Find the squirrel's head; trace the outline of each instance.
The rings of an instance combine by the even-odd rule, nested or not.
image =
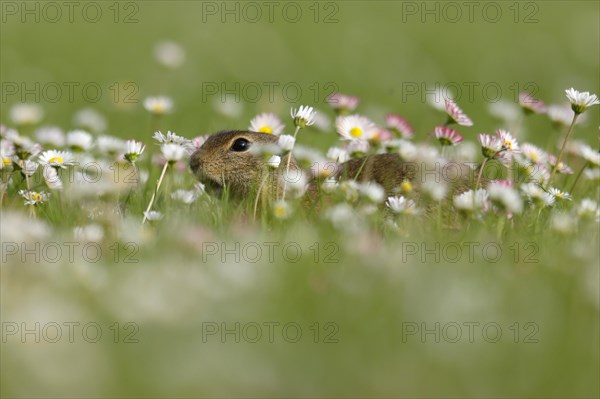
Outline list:
[[[251,149],[267,144],[277,144],[278,137],[270,134],[246,131],[223,131],[212,135],[204,142],[202,146],[190,156],[190,168],[197,178],[210,186],[224,187],[226,184],[234,193],[244,194],[258,185],[265,170],[265,161]]]

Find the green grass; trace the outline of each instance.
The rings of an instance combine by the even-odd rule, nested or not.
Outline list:
[[[77,90],[72,103],[64,95],[55,103],[39,100],[46,113],[43,122],[72,130],[74,113],[85,106],[97,109],[108,119],[107,134],[143,141],[148,147],[138,166],[150,174],[145,184],[111,195],[69,196],[67,190],[37,209],[37,221],[48,228],[42,238],[22,236],[37,229],[16,191],[24,186],[17,177],[3,199],[1,291],[2,339],[1,397],[491,397],[588,398],[600,396],[599,245],[598,222],[580,217],[573,232],[562,234],[552,228],[552,214],[573,211],[585,197],[599,201],[598,184],[581,179],[570,202],[541,210],[529,208],[509,222],[502,214],[469,219],[443,205],[444,224],[439,225],[433,204],[423,216],[393,216],[381,206],[374,214],[335,226],[325,216],[328,206],[315,214],[293,200],[291,218],[277,221],[268,210],[252,221],[253,197],[240,202],[229,198],[202,196],[190,206],[176,202],[167,194],[178,188],[190,189],[196,181],[189,171],[168,173],[154,208],[163,212],[163,220],[139,227],[161,169],[149,161],[160,150],[151,137],[155,126],[190,138],[228,128],[244,128],[258,112],[277,112],[290,130],[289,108],[308,103],[334,117],[324,100],[331,81],[343,92],[360,96],[359,112],[382,124],[386,112],[403,114],[415,127],[415,143],[430,142],[429,134],[445,117],[424,102],[422,86],[498,86],[505,100],[514,101],[515,89],[535,89],[534,95],[548,103],[563,103],[566,87],[600,93],[598,2],[551,1],[520,3],[519,21],[534,10],[537,23],[514,23],[511,2],[498,2],[505,15],[495,24],[481,19],[437,23],[403,14],[403,2],[338,2],[337,24],[312,23],[311,2],[298,2],[308,17],[293,25],[278,17],[273,23],[222,23],[213,17],[202,23],[202,3],[191,1],[138,1],[137,24],[112,23],[111,2],[99,2],[106,17],[97,22],[22,23],[11,15],[1,24],[1,81],[20,84],[58,82],[99,83],[103,96],[97,103],[88,103]],[[256,104],[242,97],[243,113],[231,119],[215,111],[212,97],[202,91],[210,83],[236,85],[297,82],[304,94],[294,102],[286,101],[279,89],[272,103],[265,95]],[[505,126],[488,112],[489,102],[478,88],[471,98],[465,91],[457,103],[475,121],[475,127],[458,129],[466,141],[476,142],[476,134]],[[555,129],[543,114],[524,117],[519,127],[519,142],[527,141],[556,154],[556,144],[565,129]],[[177,40],[186,50],[187,60],[177,71],[166,71],[152,59],[153,44],[162,39]],[[153,123],[141,104],[146,95],[165,94],[174,99],[174,112]],[[574,138],[598,148],[599,105],[586,111],[587,122],[575,127]],[[297,143],[324,150],[338,142],[338,135],[311,128],[300,131]],[[88,246],[74,238],[73,228],[92,223],[102,226],[104,238]],[[51,322],[63,326],[60,342],[20,335],[23,324],[30,330],[36,321],[51,336]],[[10,127],[9,110],[20,98],[11,94],[1,102],[0,119]],[[239,325],[240,341],[205,329]],[[287,322],[303,329],[298,342],[281,332]],[[80,327],[97,322],[103,335],[93,344],[93,329],[84,337]],[[555,186],[568,191],[575,177],[557,176]],[[129,81],[138,89],[131,104],[122,101]],[[64,322],[79,322],[71,343]],[[571,155],[566,162],[578,173],[583,161]],[[262,338],[252,343],[254,322],[261,327]],[[423,329],[435,329],[439,322],[439,334],[420,335]],[[62,251],[57,262],[51,262],[56,246]],[[114,100],[113,82],[118,82],[119,101]],[[275,326],[273,340],[268,339],[269,325]],[[462,336],[452,343],[457,324]],[[495,340],[494,327],[499,325],[502,335]],[[22,246],[12,255],[12,242]],[[417,94],[406,93],[417,84]]]

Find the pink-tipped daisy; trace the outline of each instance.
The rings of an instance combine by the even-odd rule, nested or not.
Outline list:
[[[461,135],[454,129],[444,126],[436,126],[435,129],[434,134],[442,146],[450,146],[459,144],[463,139]]]
[[[534,164],[538,164],[541,163],[546,162],[547,158],[547,153],[538,147],[534,145],[528,143],[524,143],[520,149],[523,156],[529,161]]]
[[[451,123],[455,123],[464,126],[473,126],[473,122],[460,108],[454,101],[449,98],[445,98],[445,109]]]
[[[519,95],[519,104],[526,113],[546,113],[546,107],[543,101],[537,99],[533,97],[527,92],[520,92]]]
[[[557,172],[563,174],[572,174],[574,173],[572,169],[566,164],[562,161],[557,164],[557,159],[554,155],[550,154],[547,154],[547,162],[553,167],[555,167]]]
[[[478,134],[478,140],[482,148],[482,154],[487,158],[494,158],[501,151],[503,147],[503,143],[499,140],[497,136],[493,136],[486,134]]]
[[[339,93],[335,93],[328,97],[327,101],[331,107],[335,110],[339,112],[345,113],[354,111],[357,107],[359,103],[359,98],[355,96],[347,95]]]
[[[251,131],[264,133],[278,135],[282,132],[285,126],[282,123],[279,117],[272,113],[262,113],[251,119],[249,129]]]
[[[341,135],[343,139],[350,140],[370,140],[377,134],[377,130],[375,124],[365,117],[360,115],[341,116],[336,117],[336,126],[337,132]]]
[[[519,152],[519,145],[516,139],[507,131],[500,129],[496,131],[496,135],[498,139],[502,144],[503,150],[513,152]]]
[[[413,127],[402,117],[396,114],[388,114],[385,118],[386,126],[392,130],[399,133],[402,138],[409,139],[413,137],[414,133]]]

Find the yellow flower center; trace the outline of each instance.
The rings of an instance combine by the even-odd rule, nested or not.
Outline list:
[[[35,192],[31,194],[31,199],[34,201],[39,202],[37,201],[42,201],[43,199],[42,195],[39,193],[35,193]]]
[[[411,182],[407,180],[406,180],[401,183],[400,188],[402,192],[407,193],[411,192],[413,188],[413,186]]]
[[[274,209],[274,213],[276,217],[281,218],[285,217],[287,214],[285,207],[281,206],[276,206]]]
[[[512,142],[509,140],[505,140],[505,144],[504,142],[506,148],[510,150],[514,149],[513,148]]]
[[[259,132],[267,133],[268,134],[272,134],[272,130],[269,126],[265,125],[265,126],[260,127]]]
[[[11,159],[9,158],[2,158],[2,162],[5,166],[9,166],[11,163]]]
[[[65,161],[64,160],[62,157],[58,156],[54,157],[52,157],[49,161],[49,163],[57,163],[61,164]]]
[[[536,152],[531,152],[530,154],[530,158],[533,159],[531,160],[537,163],[539,160],[539,154]]]
[[[362,131],[363,130],[358,127],[352,127],[354,128],[350,129],[350,134],[354,137],[361,137],[363,133]]]
[[[561,169],[563,169],[564,165],[562,162],[559,162],[556,166],[556,168],[560,170]]]
[[[155,105],[154,103],[153,112],[156,113],[163,113],[165,110],[165,108],[163,104],[161,103],[156,103]]]

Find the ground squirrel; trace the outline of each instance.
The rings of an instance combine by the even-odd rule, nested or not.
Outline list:
[[[270,134],[246,131],[222,131],[209,136],[202,146],[190,156],[190,166],[193,173],[210,189],[221,189],[226,185],[233,195],[245,197],[252,193],[264,182],[264,193],[273,198],[279,198],[284,188],[280,178],[287,164],[289,155],[282,158],[278,168],[268,168],[263,158],[250,149],[257,144],[277,144],[278,136]],[[397,153],[384,153],[353,159],[341,164],[334,176],[343,179],[353,179],[360,182],[372,181],[377,183],[383,187],[387,195],[397,195],[401,184],[408,181],[421,183],[428,177],[437,182],[444,181],[454,187],[456,191],[465,191],[473,180],[474,171],[463,163],[454,163],[440,167],[422,164],[418,162],[404,162]],[[309,182],[308,192],[314,194],[318,191],[317,183],[314,179]],[[297,161],[293,157],[289,160],[290,170],[300,170]]]

